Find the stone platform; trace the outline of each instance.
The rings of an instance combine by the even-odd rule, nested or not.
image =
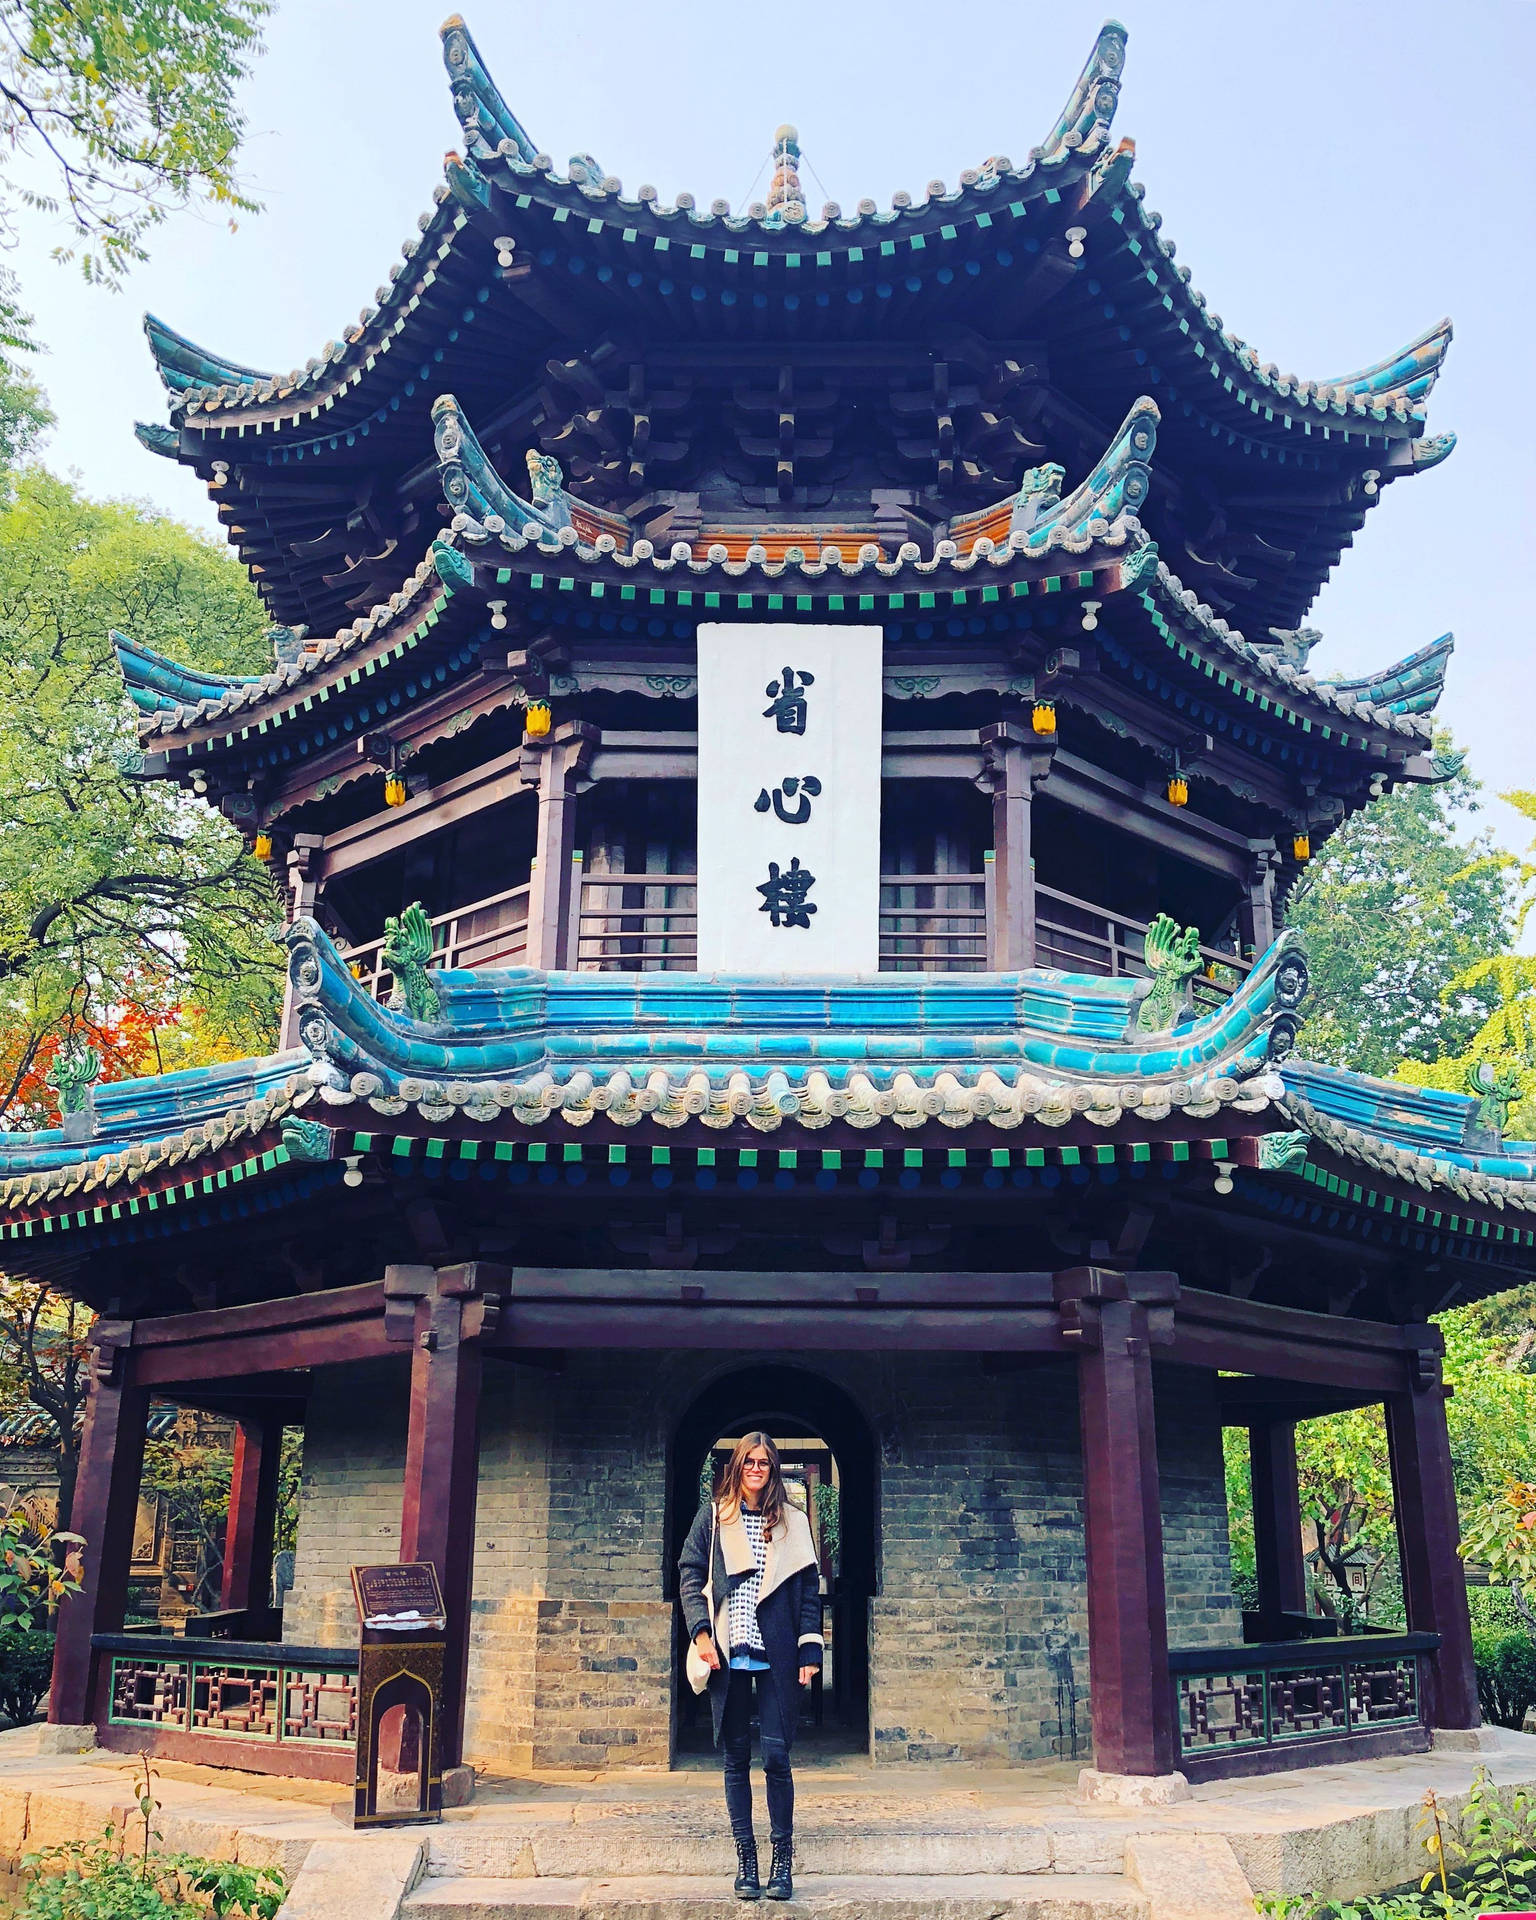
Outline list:
[[[939,1765],[876,1769],[859,1760],[811,1757],[797,1769],[797,1900],[782,1911],[854,1920],[1246,1920],[1254,1892],[1360,1895],[1413,1879],[1425,1866],[1417,1819],[1427,1789],[1456,1805],[1482,1763],[1500,1784],[1536,1787],[1536,1737],[1500,1732],[1481,1753],[1450,1751],[1316,1768],[1196,1787],[1184,1804],[1145,1809],[1078,1801],[1075,1766],[1043,1765],[992,1771]],[[439,1826],[359,1835],[343,1832],[331,1815],[337,1787],[167,1762],[157,1764],[163,1846],[281,1866],[294,1882],[283,1920],[555,1920],[704,1920],[741,1910],[729,1894],[733,1863],[715,1767],[695,1764],[665,1775],[483,1774],[472,1806],[449,1812]],[[0,1734],[0,1859],[128,1821],[132,1800],[130,1764],[119,1754],[40,1755],[36,1728]]]

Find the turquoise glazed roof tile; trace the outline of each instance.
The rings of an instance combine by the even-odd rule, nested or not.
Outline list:
[[[1145,983],[1038,971],[991,975],[746,976],[672,973],[636,975],[497,970],[433,973],[442,1018],[427,1026],[380,1004],[353,978],[338,950],[312,921],[290,930],[290,965],[301,1040],[315,1060],[312,1075],[327,1105],[371,1107],[378,1111],[559,1113],[573,1125],[600,1111],[615,1122],[689,1114],[719,1126],[759,1109],[766,1074],[787,1070],[786,1098],[773,1102],[771,1124],[912,1115],[912,1124],[943,1107],[1001,1128],[1089,1111],[1107,1125],[1127,1113],[1163,1118],[1174,1108],[1215,1113],[1224,1103],[1262,1107],[1279,1087],[1267,1063],[1278,1040],[1288,1041],[1305,984],[1305,963],[1294,935],[1281,936],[1222,1009],[1163,1034],[1140,1034],[1134,1020]]]

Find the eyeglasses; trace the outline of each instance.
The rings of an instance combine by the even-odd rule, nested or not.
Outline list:
[[[767,1474],[771,1471],[770,1462],[754,1460],[749,1458],[743,1464],[743,1472],[753,1474]]]

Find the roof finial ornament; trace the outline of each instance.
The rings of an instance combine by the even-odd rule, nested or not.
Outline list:
[[[775,131],[773,149],[773,175],[767,198],[767,215],[764,225],[798,224],[806,218],[806,207],[797,167],[801,156],[797,128],[785,123]]]

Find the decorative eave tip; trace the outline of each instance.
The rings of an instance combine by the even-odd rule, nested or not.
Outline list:
[[[1116,111],[1129,34],[1122,23],[1112,18],[1104,22],[1058,122],[1032,156],[1044,164],[1059,164],[1073,155],[1092,160],[1105,143]]]
[[[449,77],[454,108],[465,134],[467,154],[472,161],[492,157],[505,147],[527,164],[539,157],[536,146],[497,89],[461,16],[453,14],[440,29],[445,67]]]
[[[142,325],[163,384],[172,395],[179,398],[187,389],[196,386],[240,385],[249,382],[265,382],[270,376],[213,354],[170,327],[154,314],[146,312]]]

